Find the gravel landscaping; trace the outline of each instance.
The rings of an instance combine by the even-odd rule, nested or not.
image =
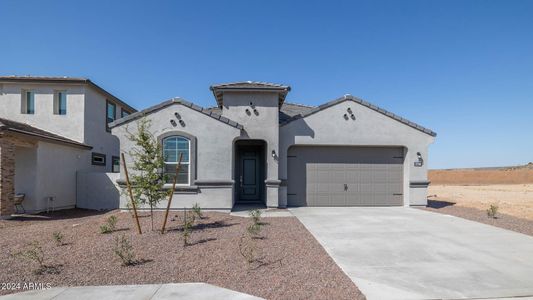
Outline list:
[[[63,286],[135,284],[191,282],[203,282],[269,299],[365,299],[358,289],[334,262],[320,245],[295,217],[263,218],[264,225],[260,237],[253,240],[258,250],[255,261],[250,265],[240,253],[239,243],[252,219],[216,212],[204,212],[204,218],[196,221],[192,228],[189,246],[183,247],[182,230],[182,212],[170,212],[166,235],[150,231],[150,217],[144,214],[140,219],[144,231],[142,235],[138,235],[130,214],[116,211],[102,213],[80,210],[70,210],[10,220],[0,220],[0,284],[29,282],[49,284],[53,287]],[[124,267],[113,251],[116,237],[126,236],[132,243],[137,264]],[[50,268],[38,276],[34,271],[39,265],[14,254],[28,248],[27,244],[37,241],[45,254],[44,264]],[[100,234],[100,227],[111,214],[118,218],[116,230],[109,234]],[[63,245],[58,245],[53,238],[53,233],[59,231],[64,235]],[[156,228],[160,228],[164,212],[156,212],[155,217]],[[0,290],[0,296],[22,290]]]
[[[435,200],[428,200],[428,206],[420,209],[451,215],[494,226],[514,231],[528,235],[533,236],[533,221],[531,220],[520,218],[505,214],[498,213],[496,218],[489,218],[486,211],[474,208],[455,205],[455,203],[451,202]]]

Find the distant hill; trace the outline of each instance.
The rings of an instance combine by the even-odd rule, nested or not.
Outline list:
[[[430,170],[428,176],[432,184],[437,185],[478,185],[501,184],[522,184],[533,183],[533,163],[529,163],[521,166],[495,167],[477,168],[451,169]]]

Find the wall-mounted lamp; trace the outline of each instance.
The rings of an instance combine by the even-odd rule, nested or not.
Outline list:
[[[344,114],[344,119],[346,120],[350,119],[349,118],[347,114]]]
[[[424,161],[420,152],[416,152],[418,161],[415,161],[414,164],[415,167],[419,167],[423,166],[424,162]]]
[[[259,114],[258,110],[254,108],[253,110],[255,115],[258,116]]]
[[[246,114],[250,116],[251,114],[251,112],[248,108],[245,110]]]
[[[272,150],[271,154],[273,158],[276,158],[277,154],[276,156],[276,151],[274,150]]]
[[[176,127],[174,126],[177,126],[177,122],[176,124],[175,120],[170,120],[170,124],[171,122],[172,126]]]
[[[351,114],[351,119],[353,120],[357,119],[356,118],[354,114]]]
[[[347,109],[347,112],[350,114],[352,114],[352,111],[350,107]]]
[[[255,107],[255,106],[252,101],[251,103],[250,101],[249,105],[253,110]]]
[[[181,117],[179,113],[177,112],[174,113],[174,114],[177,119],[180,120],[181,120]]]
[[[183,120],[179,120],[180,125],[183,127],[185,127],[185,122]]]

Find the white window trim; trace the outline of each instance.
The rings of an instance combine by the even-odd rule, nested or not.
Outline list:
[[[190,186],[191,178],[191,169],[190,165],[191,159],[191,140],[185,136],[177,135],[166,136],[163,140],[162,139],[163,145],[162,149],[164,154],[164,141],[169,138],[175,137],[179,137],[187,140],[188,142],[188,155],[189,157],[188,162],[181,162],[182,165],[188,165],[188,177],[187,175],[188,180],[187,183],[176,183],[176,186]],[[168,162],[164,161],[165,165],[169,164],[170,165],[176,165],[179,163],[177,162]],[[172,184],[168,183],[164,184],[165,187],[172,187]],[[179,160],[179,157],[176,158]],[[164,155],[163,158],[164,160]]]

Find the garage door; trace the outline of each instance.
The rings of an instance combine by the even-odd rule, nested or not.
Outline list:
[[[298,146],[289,148],[288,159],[288,206],[399,206],[403,204],[403,171],[404,153],[403,148],[381,147],[350,147],[328,146]]]

